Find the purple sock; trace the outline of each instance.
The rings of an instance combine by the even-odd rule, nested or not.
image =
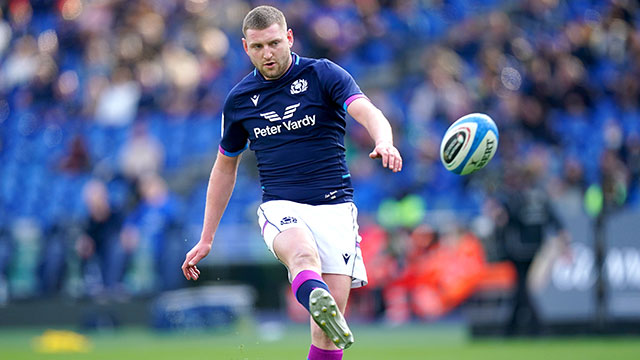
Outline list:
[[[308,360],[342,360],[343,356],[343,350],[327,350],[318,348],[313,345],[312,344],[309,351]]]
[[[303,270],[296,276],[292,283],[292,290],[296,297],[299,303],[302,304],[309,312],[309,296],[312,291],[317,288],[323,288],[329,291],[328,287],[319,274],[311,270]]]

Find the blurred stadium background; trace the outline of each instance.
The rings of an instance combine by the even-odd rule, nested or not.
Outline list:
[[[513,358],[593,358],[638,358],[640,317],[640,4],[633,0],[485,0],[292,0],[270,1],[192,0],[10,0],[0,3],[0,358],[32,359],[40,352],[85,352],[89,358],[174,358],[186,353],[217,359],[303,358],[306,353],[306,318],[288,292],[285,269],[269,254],[260,236],[254,211],[261,197],[253,154],[245,153],[234,193],[198,283],[186,283],[179,270],[185,253],[199,240],[208,177],[220,136],[220,108],[229,89],[252,69],[240,43],[242,18],[253,6],[267,2],[282,8],[295,35],[294,51],[304,56],[327,57],[346,68],[394,125],[396,142],[405,159],[402,174],[391,174],[366,157],[372,146],[364,129],[351,121],[347,136],[347,155],[359,207],[363,251],[372,283],[353,293],[348,314],[360,334],[349,358]],[[484,170],[463,178],[449,173],[439,164],[439,142],[449,124],[469,112],[485,112],[494,118],[501,132],[498,154]],[[512,336],[527,337],[505,342],[499,339]]]

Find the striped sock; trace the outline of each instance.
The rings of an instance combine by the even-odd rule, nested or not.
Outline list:
[[[343,350],[327,350],[318,348],[313,345],[312,344],[309,351],[308,360],[342,360],[343,356]]]
[[[302,304],[309,312],[309,296],[312,291],[317,288],[321,288],[325,289],[329,291],[328,287],[319,274],[311,270],[303,270],[296,276],[292,283],[292,290],[296,297],[299,303]]]

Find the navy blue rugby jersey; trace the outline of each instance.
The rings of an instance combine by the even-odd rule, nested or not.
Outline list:
[[[230,92],[225,101],[223,113],[220,152],[228,156],[237,156],[248,147],[255,152],[260,176],[264,202],[272,200],[287,200],[314,205],[352,201],[353,189],[345,158],[345,148],[344,144],[346,108],[353,100],[365,96],[348,72],[329,60],[304,58],[292,53],[292,65],[282,78],[268,81],[255,69],[236,85]]]

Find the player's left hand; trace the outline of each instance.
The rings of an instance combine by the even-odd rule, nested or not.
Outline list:
[[[371,159],[381,158],[383,167],[387,167],[394,172],[399,172],[402,168],[402,158],[398,150],[394,147],[392,143],[388,142],[382,142],[377,145],[369,155]]]

